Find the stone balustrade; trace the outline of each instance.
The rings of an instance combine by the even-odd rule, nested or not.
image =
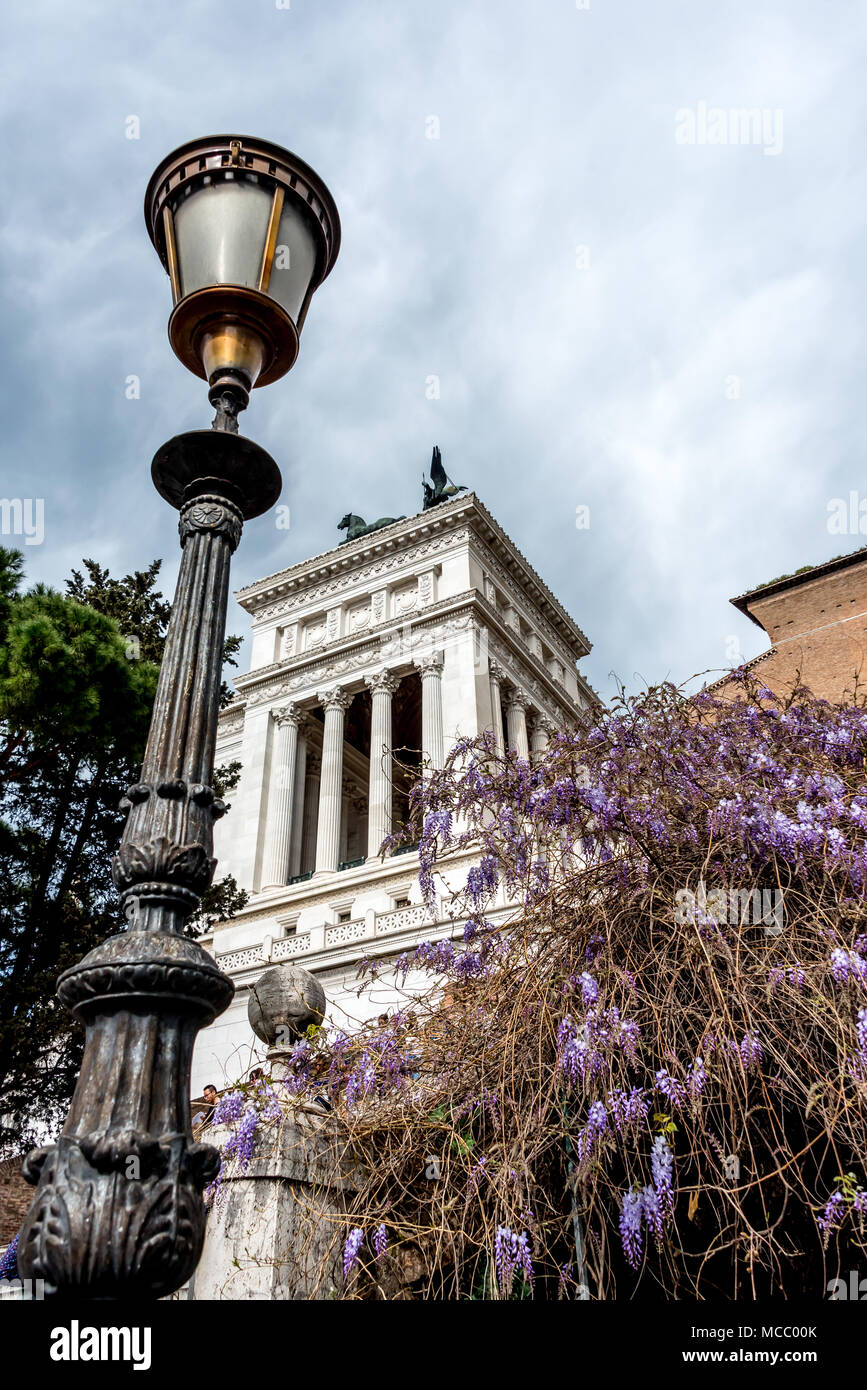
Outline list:
[[[436,925],[423,904],[415,904],[381,912],[369,911],[366,915],[346,922],[324,925],[324,946],[326,950],[358,942],[376,940],[408,930]],[[216,954],[217,963],[223,972],[232,975],[267,964],[314,953],[316,936],[322,942],[323,934],[321,929],[317,932],[304,931],[285,937],[278,937],[248,948]]]

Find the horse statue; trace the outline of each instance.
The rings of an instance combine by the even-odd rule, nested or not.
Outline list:
[[[423,476],[422,482],[423,490],[423,511],[440,503],[451,499],[463,491],[469,490],[463,485],[454,485],[446,473],[442,463],[441,453],[438,446],[434,446],[430,468],[430,475],[433,486],[429,485]]]
[[[404,519],[404,517],[383,517],[374,522],[368,524],[359,515],[347,513],[338,525],[338,530],[347,530],[347,535],[341,540],[340,544],[347,543]]]

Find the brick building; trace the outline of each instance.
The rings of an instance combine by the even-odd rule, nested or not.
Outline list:
[[[747,664],[750,670],[778,694],[785,694],[799,680],[817,696],[835,702],[863,700],[867,694],[867,546],[851,553],[775,580],[731,600],[733,605],[766,633],[771,643],[770,649]],[[711,688],[725,695],[728,677]]]

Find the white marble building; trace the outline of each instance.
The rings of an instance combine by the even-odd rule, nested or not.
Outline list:
[[[265,578],[237,594],[253,621],[251,670],[236,681],[237,699],[221,714],[216,763],[241,762],[243,771],[227,817],[217,823],[218,876],[231,873],[252,896],[243,912],[202,940],[237,986],[230,1009],[199,1037],[194,1058],[193,1095],[210,1081],[220,1087],[244,1073],[260,1053],[247,1021],[248,987],[269,964],[292,958],[319,976],[327,994],[329,1020],[346,1023],[394,1005],[398,996],[384,984],[371,997],[357,998],[355,967],[361,956],[395,957],[426,939],[460,935],[462,924],[450,902],[451,891],[463,885],[470,859],[454,859],[433,921],[419,900],[416,854],[409,850],[381,860],[380,841],[404,817],[408,789],[424,759],[438,766],[456,738],[489,729],[526,756],[544,747],[552,728],[570,726],[594,694],[575,667],[591,647],[584,635],[475,495],[469,492]]]

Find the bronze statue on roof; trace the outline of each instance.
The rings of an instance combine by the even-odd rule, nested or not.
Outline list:
[[[430,468],[431,484],[423,476],[423,511],[444,502],[450,500],[461,492],[469,490],[463,485],[455,485],[445,472],[439,447],[434,445]],[[372,523],[367,523],[359,514],[347,513],[338,524],[338,529],[347,533],[339,544],[344,544],[371,533],[404,519],[404,517],[383,517]]]
[[[432,486],[422,477],[423,493],[423,511],[443,502],[449,500],[463,491],[469,490],[463,485],[455,485],[445,472],[439,447],[434,445],[432,456],[430,471]]]
[[[344,544],[383,528],[405,518],[403,517],[383,517],[372,523],[366,523],[362,517],[356,514],[347,513],[338,525],[338,530],[347,530],[347,535],[341,540],[340,544]]]

